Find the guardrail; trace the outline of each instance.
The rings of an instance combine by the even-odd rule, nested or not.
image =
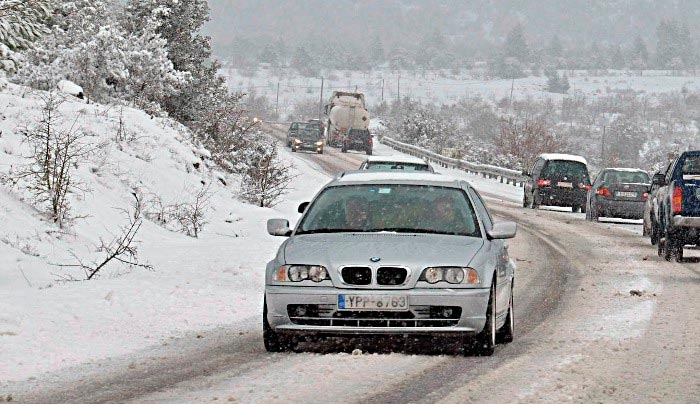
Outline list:
[[[458,159],[450,158],[409,144],[403,143],[386,136],[382,136],[379,140],[381,143],[389,146],[403,153],[423,158],[431,163],[446,168],[459,169],[474,174],[481,175],[485,178],[498,180],[502,183],[510,184],[522,187],[526,178],[520,171],[489,165],[471,163],[467,161]]]

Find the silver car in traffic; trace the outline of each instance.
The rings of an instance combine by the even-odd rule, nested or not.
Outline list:
[[[459,337],[465,351],[483,355],[491,355],[497,342],[512,342],[514,329],[513,296],[515,265],[508,255],[507,239],[516,236],[515,222],[494,222],[478,192],[464,181],[429,173],[420,173],[355,171],[340,175],[324,186],[309,203],[303,203],[298,207],[302,216],[294,229],[290,229],[288,219],[269,219],[267,225],[269,234],[287,237],[267,266],[263,318],[263,333],[266,350],[276,352],[290,350],[307,336],[355,336],[378,335]]]

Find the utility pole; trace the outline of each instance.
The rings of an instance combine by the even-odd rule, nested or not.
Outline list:
[[[381,101],[383,101],[384,91],[384,78],[382,78],[381,81]]]
[[[397,102],[400,102],[400,75],[398,75],[397,84]]]
[[[279,116],[278,112],[279,96],[279,82],[278,80],[277,87],[276,104],[275,109],[275,113],[278,117]]]
[[[514,88],[514,77],[512,80],[510,95],[509,106],[510,109],[512,109],[513,90]]]
[[[605,125],[603,125],[603,129],[601,141],[601,165],[604,166],[606,166],[604,156],[605,158],[605,145],[606,129]]]

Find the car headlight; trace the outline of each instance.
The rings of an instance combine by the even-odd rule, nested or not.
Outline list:
[[[480,283],[480,279],[478,273],[475,269],[466,267],[429,267],[424,270],[419,279],[420,281],[424,281],[433,284],[442,281],[452,284],[460,284],[464,283],[469,284],[476,284]]]
[[[315,265],[282,265],[277,270],[274,277],[276,281],[283,281],[300,282],[306,280],[311,280],[315,282],[319,282],[330,279],[327,269],[323,266]]]
[[[319,147],[323,145],[323,142],[321,141],[317,141],[316,144],[316,146],[320,146]]]
[[[298,144],[303,142],[299,139],[297,138],[295,138],[294,141],[294,143]]]

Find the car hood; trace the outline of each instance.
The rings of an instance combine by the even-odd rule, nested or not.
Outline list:
[[[482,247],[484,243],[481,238],[449,235],[435,235],[383,232],[379,233],[330,233],[294,236],[288,240],[284,248],[284,259],[286,264],[318,264],[336,268],[347,265],[364,265],[375,266],[388,265],[403,266],[420,270],[427,266],[467,266]]]

